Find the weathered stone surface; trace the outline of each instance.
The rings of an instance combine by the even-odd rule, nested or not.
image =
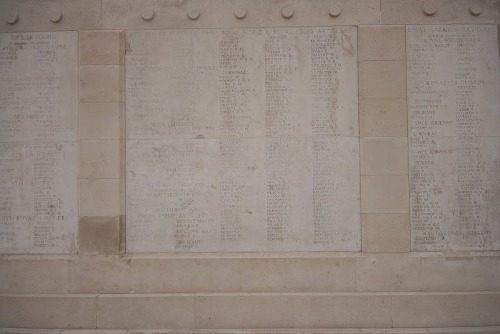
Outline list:
[[[70,253],[76,251],[78,204],[77,166],[78,110],[77,34],[73,32],[25,33],[0,34],[0,50],[4,50],[0,55],[0,154],[1,161],[0,178],[0,253]]]
[[[362,230],[363,252],[410,252],[410,229],[409,214],[362,214]]]
[[[356,31],[348,27],[335,28],[160,31],[133,31],[127,33],[127,210],[127,250],[131,252],[206,251],[315,251],[338,250],[355,251],[360,249],[358,131],[356,84]]]
[[[5,327],[48,328],[96,328],[97,300],[97,295],[45,295],[41,294],[33,295],[0,295],[0,323]]]
[[[384,99],[377,98],[373,99],[363,99],[359,101],[360,115],[360,137],[406,137],[408,124],[407,119],[407,106],[406,99]]]
[[[360,159],[361,171],[361,175],[408,175],[408,148],[407,139],[405,138],[377,137],[379,138],[361,138],[361,155]]]
[[[110,64],[115,65],[123,65],[124,63],[125,43],[123,31],[82,31],[79,36],[80,38],[80,64],[89,65],[89,64],[98,65]]]
[[[500,200],[500,113],[498,113],[500,84],[498,33],[498,26],[407,26],[408,65],[408,110],[409,116],[412,249],[418,251],[461,250],[500,250],[500,213],[498,204]]]
[[[358,37],[358,57],[360,61],[371,60],[404,60],[406,56],[405,50],[406,46],[405,39],[405,26],[362,26],[358,28],[359,39]]]

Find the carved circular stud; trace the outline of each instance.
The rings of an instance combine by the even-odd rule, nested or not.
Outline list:
[[[60,22],[62,20],[63,16],[62,12],[58,11],[56,11],[52,13],[49,18],[51,22],[56,23]]]
[[[292,17],[294,13],[294,9],[290,6],[286,5],[281,10],[281,14],[283,18],[288,19]]]
[[[480,5],[476,4],[472,4],[469,9],[470,14],[474,16],[476,16],[480,15],[482,11],[482,7]]]
[[[430,2],[427,2],[423,4],[422,9],[425,15],[429,16],[433,16],[437,11],[435,5]]]
[[[144,9],[141,14],[142,19],[146,21],[151,21],[154,17],[155,13],[153,9],[149,8],[145,9]]]
[[[329,15],[332,17],[338,17],[341,13],[342,10],[340,6],[336,3],[335,3],[331,5],[329,9]]]
[[[17,23],[19,18],[19,15],[16,13],[11,13],[7,15],[6,22],[11,25],[13,25]]]
[[[188,10],[187,15],[190,20],[196,20],[200,17],[200,13],[199,9],[195,8],[196,9],[192,9]]]
[[[243,7],[239,7],[235,10],[234,14],[237,19],[244,19],[246,17],[247,13],[246,9]]]

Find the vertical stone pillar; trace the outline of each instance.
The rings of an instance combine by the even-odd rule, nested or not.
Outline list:
[[[124,252],[124,166],[125,162],[124,95],[124,62],[125,44],[123,31],[81,31],[80,36],[80,102],[79,106],[80,120],[80,189],[79,254],[116,254]]]
[[[362,244],[362,249],[366,252],[410,252],[409,192],[408,185],[408,160],[406,82],[405,26],[368,26],[359,28],[358,40],[359,66],[360,137],[361,143],[360,153],[361,175]]]

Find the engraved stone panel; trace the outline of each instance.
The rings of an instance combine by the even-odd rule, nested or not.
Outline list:
[[[128,31],[127,36],[126,71],[127,177],[127,252],[277,251],[360,251],[359,164],[356,28],[350,27],[331,28],[301,28],[152,31]]]
[[[500,250],[500,121],[499,100],[500,84],[498,31],[497,26],[407,26],[409,136],[410,140],[410,195],[412,238],[412,251],[464,250]]]
[[[78,132],[78,37],[76,32],[53,32],[49,33],[32,33],[0,34],[0,253],[70,253],[76,251],[76,236],[78,212],[77,190]]]

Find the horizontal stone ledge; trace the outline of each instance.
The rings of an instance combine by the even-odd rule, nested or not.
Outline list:
[[[61,258],[46,256],[10,256],[0,258],[0,293],[118,293],[245,292],[373,292],[394,291],[398,292],[423,291],[500,291],[500,255],[473,256],[467,253],[440,254],[420,256],[410,253],[379,253],[347,256],[281,258],[265,257],[240,258],[144,256],[72,256]]]
[[[124,328],[131,329],[188,328],[201,329],[218,328],[222,329],[241,328],[345,328],[360,327],[364,328],[411,327],[500,326],[500,292],[479,291],[475,292],[427,293],[209,293],[147,294],[55,295],[0,295],[0,323],[10,327],[57,328],[98,328],[105,329]]]
[[[267,329],[206,329],[208,330],[178,329],[143,330],[137,329],[130,330],[124,329],[88,329],[84,330],[78,329],[43,329],[21,328],[0,328],[0,334],[496,334],[500,333],[500,326],[490,326],[486,327],[457,327],[435,328],[355,328],[329,329],[317,329],[313,328],[307,329],[275,329],[271,328]]]

